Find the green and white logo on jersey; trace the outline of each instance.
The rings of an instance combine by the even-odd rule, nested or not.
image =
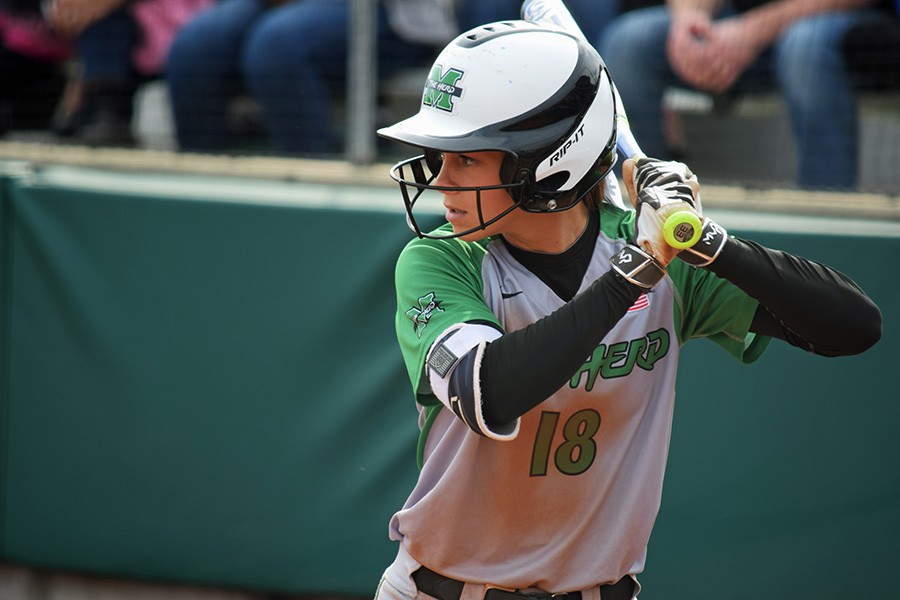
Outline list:
[[[422,332],[427,325],[434,312],[444,312],[444,309],[440,307],[441,302],[436,299],[434,291],[418,298],[418,306],[410,307],[404,314],[412,320],[414,332],[416,333],[417,337],[421,338]]]
[[[459,98],[464,90],[457,85],[465,72],[451,67],[444,73],[441,64],[435,64],[432,69],[426,82],[422,101],[423,105],[433,107],[451,113],[454,107],[454,98]]]
[[[671,345],[669,332],[663,327],[634,340],[599,345],[584,364],[571,378],[570,387],[574,389],[583,383],[585,390],[590,391],[594,388],[597,378],[608,379],[627,376],[637,367],[647,371],[652,370],[657,362],[667,355]]]

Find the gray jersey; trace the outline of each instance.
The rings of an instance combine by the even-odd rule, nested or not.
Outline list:
[[[647,545],[660,503],[673,414],[675,379],[681,342],[692,337],[709,337],[741,360],[752,361],[762,352],[768,339],[747,333],[757,303],[734,286],[705,271],[674,261],[667,276],[650,293],[642,295],[563,387],[521,418],[513,434],[487,437],[477,434],[444,406],[447,401],[430,381],[423,365],[436,339],[461,325],[476,343],[526,326],[562,306],[564,302],[539,279],[515,260],[498,239],[471,243],[454,240],[413,240],[401,255],[397,265],[398,337],[419,403],[421,429],[421,473],[415,489],[390,524],[391,538],[401,540],[412,557],[432,569],[457,579],[514,588],[538,587],[551,593],[585,589],[643,571]],[[605,204],[601,211],[601,229],[581,291],[609,269],[609,258],[623,246],[633,226],[633,214]]]

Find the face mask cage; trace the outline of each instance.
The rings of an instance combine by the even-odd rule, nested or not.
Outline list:
[[[429,151],[424,154],[407,159],[396,164],[390,169],[390,177],[399,184],[407,215],[407,225],[419,238],[440,239],[450,239],[466,236],[485,229],[519,207],[521,201],[513,201],[512,206],[486,221],[482,210],[481,191],[502,189],[507,191],[512,199],[518,195],[514,192],[525,184],[521,181],[485,186],[458,187],[431,185],[440,170],[441,162],[439,153]],[[423,214],[428,208],[422,209],[421,201],[426,191],[452,191],[457,192],[472,191],[476,192],[476,205],[479,225],[461,232],[426,232],[422,230],[416,217],[416,213]],[[436,210],[442,207],[439,203],[431,207]],[[418,204],[420,209],[413,210]]]

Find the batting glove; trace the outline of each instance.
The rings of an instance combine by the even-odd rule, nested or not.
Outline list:
[[[684,163],[646,158],[636,161],[632,174],[633,186],[638,194],[637,213],[636,242],[656,257],[671,256],[671,251],[662,246],[676,247],[678,258],[696,267],[706,267],[717,258],[728,239],[727,232],[718,224],[702,215],[702,208],[697,177]],[[670,217],[674,222],[666,225]]]
[[[664,161],[657,159],[644,157],[637,160],[632,175],[634,189],[637,194],[649,187],[661,187],[673,184],[686,184],[691,188],[690,201],[698,215],[702,215],[702,208],[700,199],[698,179],[686,164],[674,161]]]
[[[664,265],[668,264],[684,246],[675,247],[676,241],[672,234],[678,235],[680,230],[671,226],[670,218],[690,218],[694,228],[689,227],[688,237],[694,236],[694,229],[700,229],[701,217],[695,208],[694,189],[688,183],[676,180],[672,180],[667,183],[646,187],[639,192],[635,206],[636,212],[635,243]]]

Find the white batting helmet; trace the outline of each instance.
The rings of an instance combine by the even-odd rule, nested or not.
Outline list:
[[[598,52],[586,42],[563,30],[517,20],[488,24],[463,33],[447,45],[434,62],[426,82],[418,114],[378,131],[380,136],[424,149],[424,154],[400,162],[391,169],[391,177],[400,184],[411,227],[420,237],[431,237],[421,232],[413,214],[413,207],[425,189],[446,189],[430,185],[440,170],[441,152],[501,151],[506,154],[501,169],[499,186],[451,189],[480,191],[486,189],[506,188],[518,208],[531,212],[563,211],[575,205],[612,169],[616,159],[616,109],[611,78]],[[439,237],[457,237],[482,229],[509,211],[469,231]],[[408,187],[417,190],[411,199]]]

